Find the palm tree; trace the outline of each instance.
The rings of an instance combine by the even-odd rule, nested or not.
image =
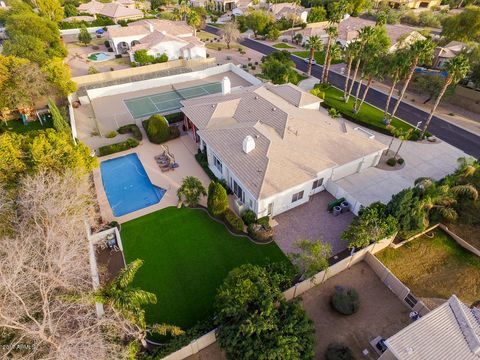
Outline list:
[[[451,186],[447,184],[435,182],[429,178],[420,178],[415,181],[416,186],[421,192],[421,206],[429,213],[432,211],[436,211],[443,218],[450,221],[453,221],[459,216],[452,206],[456,204],[459,197],[466,197],[475,200],[478,198],[478,191],[473,185],[469,184]]]
[[[175,326],[164,324],[156,324],[149,326],[146,324],[145,313],[143,306],[149,304],[155,304],[157,301],[156,295],[150,292],[137,288],[131,286],[137,272],[143,264],[143,260],[136,259],[119,272],[116,278],[94,294],[94,300],[108,306],[113,311],[128,322],[128,334],[135,334],[135,339],[133,342],[139,341],[145,347],[147,347],[146,338],[147,334],[154,332],[163,335],[169,334],[174,336],[184,333],[181,329]]]
[[[357,104],[357,99],[355,99],[354,108],[354,113],[358,113],[366,98],[368,92],[374,78],[382,80],[383,79],[384,67],[385,66],[384,61],[384,57],[374,56],[365,66],[365,76],[367,77],[367,81],[366,86],[361,99]]]
[[[197,31],[200,27],[202,23],[202,19],[199,14],[195,11],[190,11],[187,16],[187,24],[192,27],[193,27],[194,31],[194,36],[196,36],[196,33]]]
[[[183,179],[182,184],[177,191],[177,195],[180,202],[185,202],[187,206],[193,207],[198,205],[201,195],[206,196],[207,193],[205,188],[199,179],[193,176],[188,176]]]
[[[468,59],[462,54],[461,54],[447,61],[444,67],[448,74],[445,79],[444,83],[440,92],[433,106],[425,123],[422,131],[421,136],[423,138],[437,108],[448,87],[453,83],[455,84],[466,76],[469,71],[470,67]]]
[[[402,101],[409,84],[412,78],[416,68],[419,63],[423,63],[431,61],[433,54],[433,50],[435,49],[435,45],[429,38],[424,40],[418,40],[411,44],[408,49],[409,57],[409,65],[410,67],[406,78],[400,94],[397,100],[390,116],[390,122],[394,117],[396,112],[399,106]]]
[[[459,166],[457,170],[457,174],[462,177],[468,177],[473,176],[476,172],[480,170],[480,162],[474,158],[472,157],[467,158],[465,157],[461,157],[457,159]]]
[[[394,154],[393,158],[396,158],[404,142],[405,141],[410,139],[412,135],[413,129],[411,128],[407,129],[399,129],[399,130],[397,134],[398,139],[399,137],[400,143],[395,154]]]
[[[392,121],[388,117],[390,103],[395,89],[398,83],[405,75],[407,69],[406,65],[407,61],[406,62],[407,55],[406,50],[400,49],[389,55],[385,59],[385,69],[387,74],[390,75],[392,83],[390,89],[387,99],[384,111],[384,115],[383,120],[387,125]]]
[[[306,42],[306,46],[310,53],[309,54],[309,58],[307,71],[307,75],[309,76],[311,75],[312,63],[314,59],[315,54],[315,50],[316,51],[320,50],[322,43],[322,41],[319,36],[315,35],[312,35]]]
[[[355,41],[349,43],[344,47],[343,52],[343,57],[345,61],[347,64],[347,71],[345,80],[344,91],[344,99],[347,92],[347,91],[350,78],[351,69],[352,67],[353,61],[359,54],[358,55],[359,46],[359,42]]]
[[[294,11],[287,14],[287,20],[290,20],[291,22],[291,38],[292,44],[294,41],[294,36],[295,38],[294,30],[295,24],[299,22],[299,17],[297,14],[296,10],[300,3],[300,0],[293,0],[291,2]]]
[[[332,45],[333,41],[334,38],[338,36],[338,31],[337,27],[332,25],[333,26],[328,26],[325,31],[328,35],[328,38],[327,43],[325,49],[325,55],[324,62],[322,70],[321,81],[322,83],[326,83],[328,80],[328,70],[330,59],[330,49]]]
[[[360,30],[356,41],[358,42],[358,54],[356,63],[355,68],[350,86],[345,96],[345,103],[348,103],[350,97],[353,90],[354,84],[355,84],[360,66],[363,59],[363,50],[370,39],[374,34],[375,29],[371,26],[366,26]]]

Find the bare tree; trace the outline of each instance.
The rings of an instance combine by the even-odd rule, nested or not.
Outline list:
[[[0,331],[9,341],[8,346],[2,348],[3,355],[27,359],[89,359],[122,358],[126,349],[118,340],[122,338],[124,321],[108,309],[105,315],[99,319],[91,303],[79,302],[74,299],[92,291],[92,284],[84,220],[91,202],[89,188],[86,180],[71,173],[60,175],[40,173],[22,179],[16,193],[12,232],[0,237]],[[0,195],[5,198],[5,190]]]
[[[226,44],[228,49],[230,49],[230,44],[233,42],[237,41],[240,37],[240,32],[236,23],[232,22],[227,22],[224,26],[220,31],[220,35],[224,40]]]

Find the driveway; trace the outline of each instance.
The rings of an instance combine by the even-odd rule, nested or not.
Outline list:
[[[424,143],[408,141],[404,143],[399,154],[405,161],[405,166],[398,170],[393,171],[389,170],[383,170],[376,167],[366,169],[360,173],[353,174],[334,182],[342,189],[365,206],[377,201],[387,203],[391,198],[395,194],[406,188],[413,186],[416,179],[422,177],[429,177],[438,180],[455,171],[458,165],[456,160],[460,157],[468,156],[461,150],[445,142],[441,141],[437,143]],[[391,139],[391,137],[375,132],[376,139],[388,145]],[[396,138],[391,148],[395,151],[400,143]]]
[[[336,217],[327,212],[327,206],[329,202],[336,199],[325,190],[311,197],[310,200],[306,203],[274,217],[273,221],[274,225],[274,239],[277,244],[285,254],[292,253],[295,249],[291,246],[296,240],[300,239],[319,240],[332,245],[332,256],[347,248],[347,242],[340,239],[342,233],[350,223],[354,217],[353,213],[349,212],[340,214]]]

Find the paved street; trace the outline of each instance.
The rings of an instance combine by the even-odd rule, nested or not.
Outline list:
[[[435,116],[430,124],[429,131],[437,137],[462,150],[466,153],[480,159],[480,137]],[[407,103],[402,102],[397,112],[397,116],[415,126],[420,121],[425,121],[428,115],[428,113]],[[371,104],[380,108],[383,108],[388,96],[382,92],[375,89],[370,89],[367,95],[366,101]],[[268,54],[278,50],[269,46],[250,39],[245,39],[240,42],[243,46],[248,47],[264,54]],[[331,71],[329,73],[329,82],[338,87],[343,88],[345,80],[345,76]],[[302,59],[292,56],[292,59],[295,63],[298,70],[306,71],[307,65]],[[321,78],[322,66],[318,65],[314,65],[312,71],[312,77]],[[208,25],[205,30],[212,33],[217,34],[219,29]],[[393,100],[391,106],[393,108],[395,102]]]

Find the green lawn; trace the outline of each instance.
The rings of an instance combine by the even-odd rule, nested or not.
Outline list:
[[[273,45],[274,48],[284,49],[288,49],[295,48],[286,43],[278,43]]]
[[[334,87],[330,87],[322,90],[325,95],[324,101],[327,106],[336,108],[350,120],[361,124],[369,128],[388,134],[391,134],[386,128],[383,119],[383,111],[366,103],[363,104],[358,114],[353,114],[353,104],[354,102],[353,97],[350,97],[349,102],[345,103],[343,99],[343,91],[340,90]],[[414,128],[411,125],[396,118],[394,118],[391,123],[394,127],[405,129]]]
[[[245,238],[233,237],[227,231],[224,226],[211,220],[205,212],[195,209],[170,207],[123,224],[121,234],[127,263],[139,257],[144,260],[144,264],[138,273],[134,285],[157,294],[158,303],[147,308],[146,316],[149,323],[168,323],[180,326],[185,329],[192,326],[197,322],[213,316],[213,302],[217,289],[231,269],[246,263],[263,264],[270,262],[288,262],[287,258],[275,243],[267,245],[257,245]]]
[[[459,245],[438,227],[434,232],[435,236],[431,239],[425,235],[414,240],[397,249],[388,248],[376,254],[377,258],[385,264],[405,285],[411,289],[414,295],[425,298],[441,298],[446,299],[455,294],[468,305],[480,298],[480,258],[466,250]]]
[[[321,65],[324,63],[325,57],[325,52],[323,51],[318,51],[316,52],[315,52],[314,56],[316,63]],[[299,51],[295,52],[292,52],[292,54],[294,54],[304,59],[309,57],[310,55],[309,51]],[[342,60],[332,60],[331,64],[337,64],[342,62]]]
[[[38,130],[42,130],[53,127],[52,121],[48,120],[46,124],[43,127],[39,121],[28,122],[28,125],[24,125],[21,119],[16,120],[11,120],[6,123],[2,121],[0,124],[0,133],[8,131],[18,133],[25,133],[31,131]]]

